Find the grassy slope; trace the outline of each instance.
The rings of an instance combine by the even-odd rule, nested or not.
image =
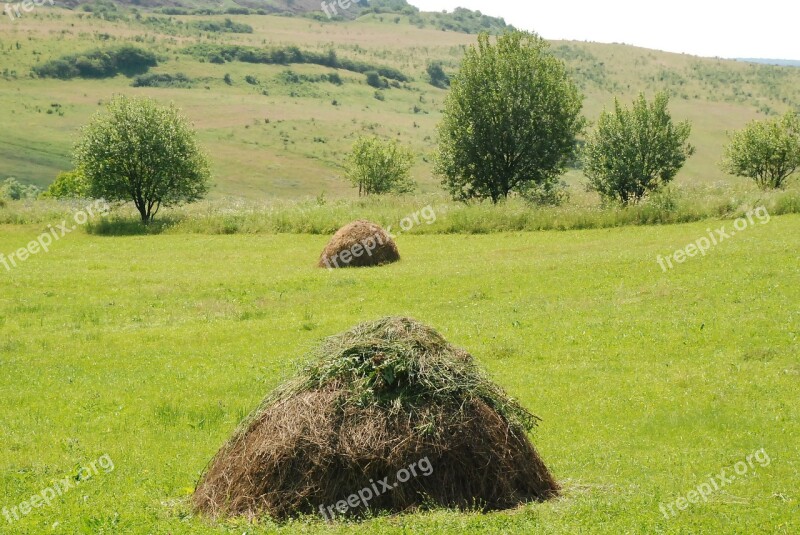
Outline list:
[[[229,524],[220,529],[188,516],[187,497],[202,468],[247,412],[292,369],[292,361],[320,337],[341,331],[358,322],[392,314],[409,314],[436,327],[451,341],[469,349],[503,386],[544,420],[533,440],[566,489],[564,499],[507,513],[479,516],[441,512],[332,528],[315,521],[285,526],[283,532],[399,533],[754,532],[796,533],[800,526],[797,489],[800,470],[798,391],[800,216],[784,216],[750,230],[664,275],[654,259],[703,236],[708,223],[659,227],[482,236],[403,236],[399,242],[405,261],[386,269],[330,273],[312,268],[325,236],[172,236],[101,238],[75,233],[11,273],[0,272],[0,426],[4,448],[0,449],[0,507],[11,507],[104,454],[111,455],[117,470],[99,476],[11,527],[0,517],[0,533],[109,533],[262,533],[276,528]],[[773,461],[667,522],[657,505],[672,501],[762,447]],[[2,228],[0,251],[10,252],[42,232],[39,225]]]
[[[241,64],[214,65],[200,62],[178,52],[183,46],[208,37],[183,31],[166,36],[143,24],[100,21],[62,10],[44,11],[12,23],[8,20],[0,41],[0,58],[7,73],[0,81],[0,122],[10,125],[0,142],[0,176],[14,176],[46,186],[58,171],[69,167],[69,150],[79,127],[114,93],[144,95],[178,103],[195,123],[214,161],[217,180],[216,196],[241,196],[253,199],[272,197],[295,198],[326,192],[330,197],[353,196],[352,190],[340,180],[338,165],[357,134],[374,132],[399,138],[412,145],[421,158],[415,172],[425,192],[438,189],[429,164],[421,159],[434,149],[436,123],[446,93],[425,83],[424,70],[428,60],[443,60],[452,73],[457,67],[462,47],[475,41],[473,36],[384,22],[370,15],[352,23],[328,23],[281,17],[232,17],[255,27],[255,34],[211,37],[222,41],[256,46],[293,44],[310,49],[335,49],[340,56],[394,66],[417,78],[410,88],[385,91],[386,102],[379,102],[361,75],[343,72],[346,83],[339,88],[330,84],[285,85],[275,79],[286,67]],[[592,118],[617,95],[628,101],[638,90],[653,92],[668,86],[674,93],[675,116],[692,120],[698,152],[678,178],[681,183],[711,183],[729,179],[716,168],[727,130],[738,128],[751,119],[765,116],[758,111],[779,110],[800,103],[800,70],[697,58],[618,45],[555,42],[556,52],[567,60],[587,94],[586,113]],[[30,66],[61,54],[137,40],[162,54],[163,60],[156,72],[183,72],[200,80],[194,89],[133,89],[128,79],[55,81],[29,79]],[[247,74],[256,76],[268,89],[269,97],[243,80]],[[296,72],[325,73],[328,69],[312,66],[292,66]],[[568,178],[573,184],[582,181],[580,174],[572,171]],[[234,85],[226,86],[221,79],[230,72]],[[46,112],[58,103],[64,115]]]

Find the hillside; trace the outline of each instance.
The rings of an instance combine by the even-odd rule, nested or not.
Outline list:
[[[737,58],[739,61],[762,64],[771,65],[781,66],[800,67],[800,60],[775,59],[763,58]]]
[[[351,22],[268,15],[167,15],[156,13],[121,14],[116,18],[75,10],[43,9],[6,25],[0,41],[0,60],[4,66],[0,82],[0,121],[9,126],[0,142],[0,177],[11,176],[45,187],[59,171],[70,168],[69,152],[78,130],[115,93],[143,95],[178,104],[193,121],[213,161],[216,180],[214,195],[255,199],[315,196],[352,197],[355,193],[340,179],[340,162],[356,136],[364,132],[396,137],[413,147],[419,158],[414,172],[424,191],[438,190],[437,180],[431,176],[430,156],[435,147],[435,128],[446,92],[427,83],[425,71],[430,61],[441,61],[448,73],[455,74],[465,46],[474,42],[476,36],[415,23],[417,14],[366,13]],[[694,123],[692,141],[699,149],[678,178],[679,183],[711,184],[730,179],[716,169],[728,131],[791,107],[800,107],[800,73],[798,69],[665,53],[618,44],[552,42],[554,53],[566,61],[586,96],[585,113],[592,119],[617,96],[628,101],[639,91],[670,90],[675,117]],[[37,78],[31,71],[69,54],[84,58],[93,49],[109,50],[126,44],[157,54],[157,65],[144,74],[69,79]],[[270,63],[258,62],[273,49],[302,52],[303,64],[286,60]],[[389,87],[380,90],[366,84],[364,68],[381,70]],[[583,180],[579,172],[571,172],[567,180],[576,185]]]
[[[513,28],[502,19],[485,15],[480,12],[458,7],[451,12],[423,12],[405,0],[350,0],[349,4],[340,4],[332,0],[224,0],[220,2],[205,0],[124,0],[116,2],[109,0],[65,0],[64,7],[85,12],[106,20],[122,20],[131,12],[159,13],[169,15],[262,15],[279,14],[285,16],[299,16],[320,20],[352,20],[364,15],[372,13],[382,16],[398,15],[407,16],[406,22],[421,28],[431,26],[444,31],[454,31],[466,33],[478,33],[482,31],[497,33]]]

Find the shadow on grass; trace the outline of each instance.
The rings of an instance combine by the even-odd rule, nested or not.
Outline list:
[[[104,236],[125,236],[156,235],[160,234],[180,221],[178,218],[164,218],[153,221],[148,224],[144,224],[141,220],[137,219],[136,218],[106,218],[90,222],[86,226],[86,232],[91,235]]]

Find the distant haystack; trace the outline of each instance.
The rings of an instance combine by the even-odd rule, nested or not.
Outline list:
[[[365,220],[358,220],[340,229],[333,237],[321,255],[318,266],[330,269],[352,267],[368,267],[379,266],[396,262],[401,259],[396,245],[388,233],[378,225]]]
[[[385,318],[325,340],[300,375],[268,396],[208,465],[192,499],[196,511],[214,517],[241,516],[252,518],[268,515],[277,519],[320,513],[326,518],[362,516],[368,512],[403,512],[428,507],[492,510],[510,508],[529,501],[541,501],[558,495],[559,487],[525,434],[535,426],[537,419],[483,375],[469,354],[453,346],[432,329],[408,318]]]

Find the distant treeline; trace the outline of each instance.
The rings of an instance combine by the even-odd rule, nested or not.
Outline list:
[[[128,45],[116,47],[92,50],[83,53],[66,55],[33,67],[33,71],[38,77],[49,78],[69,79],[78,77],[87,78],[99,78],[112,77],[120,73],[130,76],[146,73],[150,67],[157,66],[157,58],[152,52]]]
[[[176,7],[170,6],[160,8],[154,11],[167,15],[265,15],[274,14],[274,12],[263,9],[252,9],[244,7],[230,7],[223,9],[193,8]]]
[[[408,16],[410,23],[421,28],[431,25],[443,30],[474,34],[485,32],[496,34],[515,29],[507,24],[504,19],[485,15],[481,12],[459,7],[451,12],[422,12],[416,7],[411,5],[405,0],[370,0],[360,14],[374,13],[379,15],[392,14]]]
[[[294,46],[274,48],[261,48],[232,45],[199,44],[185,48],[184,52],[196,58],[213,63],[221,63],[237,61],[249,63],[284,65],[295,64],[313,64],[365,74],[371,71],[377,72],[380,76],[400,82],[407,82],[411,79],[398,70],[390,67],[373,65],[363,62],[338,58],[335,51],[320,52],[304,51]]]

